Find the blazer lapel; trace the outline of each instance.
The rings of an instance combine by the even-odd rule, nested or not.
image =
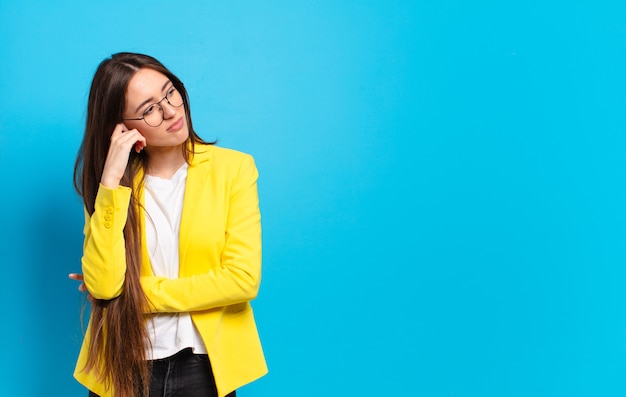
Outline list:
[[[190,234],[194,231],[194,224],[197,218],[196,214],[199,206],[203,204],[202,196],[206,196],[204,192],[208,187],[207,181],[211,165],[212,153],[212,147],[207,145],[196,145],[195,152],[188,169],[180,227],[179,246],[179,257],[181,268],[185,262]]]

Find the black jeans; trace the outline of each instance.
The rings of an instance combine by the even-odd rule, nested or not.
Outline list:
[[[217,392],[213,376],[210,362],[206,354],[193,354],[192,350],[189,348],[183,350],[172,356],[167,358],[152,361],[152,372],[149,397],[217,397]],[[234,391],[226,396],[229,397],[236,397],[236,392]],[[96,394],[90,391],[89,397],[98,397]]]

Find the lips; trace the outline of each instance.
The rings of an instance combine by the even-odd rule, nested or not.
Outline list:
[[[178,131],[183,127],[184,123],[184,119],[181,117],[175,122],[167,128],[167,131],[170,132],[174,132]]]

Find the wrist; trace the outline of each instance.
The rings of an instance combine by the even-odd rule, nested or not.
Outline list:
[[[120,180],[115,178],[107,177],[103,176],[100,182],[102,185],[108,188],[113,189],[118,189]]]

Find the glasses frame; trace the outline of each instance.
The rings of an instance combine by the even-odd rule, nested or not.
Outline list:
[[[125,118],[122,120],[143,120],[148,126],[153,127],[157,127],[161,125],[164,121],[164,112],[163,107],[161,104],[164,100],[171,106],[175,108],[181,107],[185,104],[183,94],[173,85],[162,99],[157,102],[150,104],[143,114],[143,117],[139,118]],[[145,114],[150,107],[155,105],[159,107],[161,114],[161,122],[156,125],[152,125],[148,123],[145,119]],[[172,104],[167,97],[170,93],[172,87],[181,96],[182,104],[177,106]]]

